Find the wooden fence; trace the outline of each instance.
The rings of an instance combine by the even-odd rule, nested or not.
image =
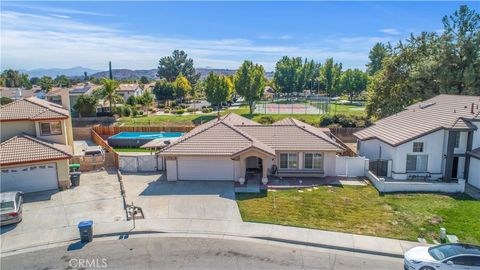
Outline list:
[[[92,141],[96,144],[101,146],[109,153],[113,156],[113,163],[116,168],[119,168],[119,157],[118,153],[116,153],[112,147],[108,145],[108,144],[93,128],[91,131],[91,135]]]
[[[108,126],[96,125],[92,127],[92,131],[99,135],[103,138],[111,136],[117,134],[121,132],[188,132],[196,126],[137,126]]]

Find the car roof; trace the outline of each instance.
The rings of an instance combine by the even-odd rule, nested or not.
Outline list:
[[[0,193],[0,199],[2,202],[5,201],[12,201],[14,200],[17,193],[20,193],[17,191],[13,191],[11,192],[4,192]]]
[[[454,244],[447,244],[442,246],[448,246],[457,254],[453,256],[464,255],[476,255],[480,256],[480,246],[471,245],[467,244],[461,244],[458,243]]]

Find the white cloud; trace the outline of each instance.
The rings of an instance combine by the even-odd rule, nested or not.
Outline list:
[[[385,29],[380,29],[379,31],[386,34],[393,35],[399,35],[401,34],[400,31],[394,28],[383,28]]]
[[[323,61],[328,57],[333,57],[338,61],[343,61],[345,67],[363,68],[368,59],[368,52],[375,42],[388,40],[388,38],[376,37],[333,37],[319,40],[312,44],[300,43],[286,46],[274,45],[260,45],[252,40],[243,38],[225,39],[197,39],[166,37],[157,37],[137,34],[122,30],[112,25],[97,25],[76,20],[70,17],[59,14],[40,15],[3,10],[1,14],[1,45],[2,53],[1,58],[2,68],[29,69],[43,67],[51,67],[66,68],[74,66],[84,66],[97,69],[106,69],[109,60],[117,68],[147,69],[156,67],[159,58],[170,54],[175,49],[185,50],[195,61],[196,67],[208,66],[222,68],[236,68],[246,59],[264,64],[266,70],[273,70],[277,60],[285,55],[307,57],[319,61]],[[292,39],[291,35],[277,36],[277,39]]]

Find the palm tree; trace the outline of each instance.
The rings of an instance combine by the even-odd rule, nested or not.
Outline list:
[[[114,101],[114,100],[118,99],[118,95],[117,95],[116,91],[119,86],[119,84],[116,80],[108,79],[105,78],[100,81],[103,85],[102,95],[105,100],[106,98],[109,102],[110,112],[113,113],[112,109],[112,105]]]

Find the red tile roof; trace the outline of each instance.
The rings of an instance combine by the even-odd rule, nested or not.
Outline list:
[[[0,107],[0,121],[30,120],[31,121],[51,119],[65,119],[69,117],[69,112],[61,106],[57,104],[33,97],[29,97],[24,99],[18,100]]]

